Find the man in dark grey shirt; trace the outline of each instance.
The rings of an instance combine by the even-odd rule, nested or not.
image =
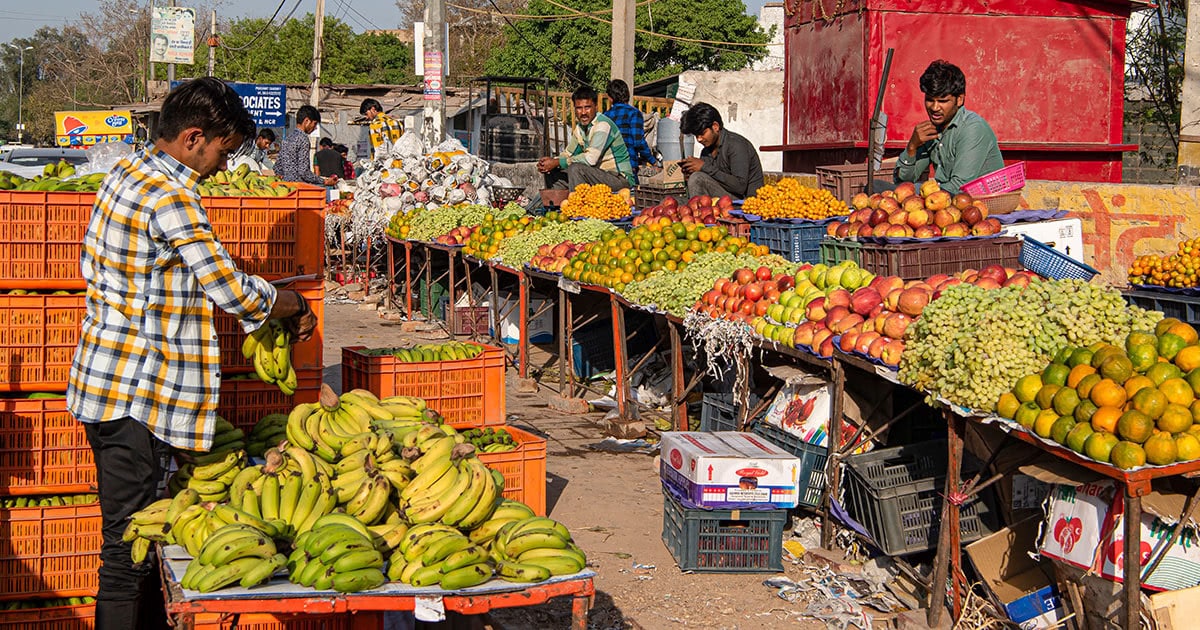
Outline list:
[[[719,112],[709,104],[701,102],[695,104],[683,115],[680,126],[682,133],[694,136],[704,147],[699,158],[687,158],[682,161],[682,169],[687,176],[688,196],[707,195],[717,197],[728,195],[738,200],[753,196],[763,184],[762,164],[754,146],[745,137],[725,129]]]

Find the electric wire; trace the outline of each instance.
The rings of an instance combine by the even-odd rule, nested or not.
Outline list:
[[[286,3],[286,0],[281,0],[275,11],[267,22],[259,32],[248,43],[240,47],[228,46],[224,47],[231,52],[236,52],[248,49],[255,43],[269,30],[273,23],[275,18]],[[280,23],[285,24],[300,4],[301,0],[297,0],[291,11]]]

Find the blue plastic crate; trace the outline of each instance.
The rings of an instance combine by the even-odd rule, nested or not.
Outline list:
[[[615,352],[611,320],[603,320],[574,330],[572,336],[574,373],[578,378],[589,379],[598,374],[615,370]],[[630,334],[627,339],[626,346],[631,366],[638,356],[650,350],[657,342],[657,334],[652,322],[647,322],[650,316],[631,312],[626,315],[626,331]]]
[[[826,235],[827,227],[825,223],[797,223],[761,221],[750,225],[750,239],[755,243],[767,246],[770,252],[784,257],[793,262],[819,263],[821,259],[821,243]]]
[[[1128,303],[1148,310],[1161,311],[1165,317],[1172,317],[1195,326],[1200,325],[1200,297],[1146,289],[1128,291],[1123,294]]]
[[[1020,256],[1021,265],[1026,269],[1046,278],[1053,279],[1075,279],[1090,280],[1099,273],[1096,269],[1061,253],[1049,246],[1028,236],[1024,236]]]

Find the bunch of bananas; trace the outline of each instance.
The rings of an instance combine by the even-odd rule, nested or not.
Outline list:
[[[496,573],[508,581],[523,582],[536,582],[545,580],[552,576],[573,574],[582,570],[586,564],[586,557],[580,548],[575,545],[567,528],[553,519],[535,516],[505,524],[498,531],[490,546],[492,559],[496,562]]]
[[[215,433],[209,453],[192,453],[190,460],[181,465],[169,481],[168,488],[173,496],[184,488],[192,488],[199,493],[201,500],[208,501],[220,501],[227,498],[230,485],[246,463],[245,435],[242,430],[234,427],[222,417],[216,416]]]
[[[475,358],[483,352],[484,348],[477,344],[472,344],[454,341],[441,344],[419,344],[409,348],[398,349],[393,352],[393,357],[402,362],[437,362],[463,360]]]
[[[499,472],[488,469],[475,455],[475,447],[463,443],[466,439],[460,434],[447,434],[444,427],[428,425],[418,430],[411,440],[412,445],[404,451],[405,456],[412,457],[415,448],[419,455],[412,459],[411,468],[416,475],[408,485],[400,491],[400,507],[406,520],[412,524],[441,522],[447,525],[468,529],[490,518],[503,489],[503,477]],[[405,436],[406,444],[412,433]]]
[[[58,607],[87,605],[95,603],[95,597],[86,597],[54,598],[35,600],[28,600],[0,602],[0,610],[6,611],[36,609]]]
[[[202,196],[210,197],[215,196],[238,196],[283,197],[288,196],[295,189],[292,185],[274,176],[265,176],[252,172],[248,165],[244,164],[232,171],[219,171],[197,185],[197,189]]]
[[[276,445],[286,437],[287,414],[273,413],[265,416],[256,423],[247,437],[246,449],[249,455],[256,457],[261,457],[271,447]]]
[[[356,437],[371,430],[373,421],[390,421],[395,419],[393,413],[384,407],[374,395],[364,390],[353,390],[339,396],[326,384],[322,384],[318,402],[301,404],[294,408],[288,417],[285,433],[289,442],[313,453],[327,462],[332,463],[337,461],[344,445]]]
[[[257,376],[263,382],[276,384],[284,395],[293,395],[298,385],[297,375],[291,363],[291,346],[295,339],[279,320],[270,320],[247,336],[243,343],[241,350],[244,357],[252,362]]]
[[[152,542],[179,544],[194,557],[198,555],[202,546],[213,533],[228,525],[245,525],[253,527],[269,537],[281,536],[286,525],[278,521],[269,522],[227,504],[206,502],[202,503],[198,492],[187,487],[171,498],[161,499],[133,514],[123,534],[123,540],[132,543],[132,557],[135,563],[144,561]]]
[[[454,590],[479,585],[489,580],[494,574],[488,549],[472,542],[456,528],[441,524],[432,523],[414,526],[408,531],[390,557],[387,575],[389,579],[420,587],[437,585],[446,590]]]
[[[266,463],[244,469],[234,481],[230,490],[229,503],[238,506],[241,511],[277,525],[281,535],[289,538],[312,527],[316,520],[336,507],[336,495],[332,486],[332,467],[300,448],[281,443],[282,450],[274,446],[264,454]]]
[[[266,582],[278,571],[285,568],[287,557],[279,553],[273,540],[255,527],[239,524],[228,524],[212,533],[191,562],[180,581],[181,587],[207,593],[237,582],[244,589]]]
[[[462,432],[467,441],[476,447],[477,451],[485,453],[496,453],[513,451],[519,447],[512,435],[502,428],[498,430],[488,426],[487,428],[473,428]]]
[[[375,588],[388,581],[382,571],[384,556],[375,543],[375,534],[356,518],[343,514],[331,514],[322,518],[312,530],[296,538],[293,552],[287,559],[290,581],[319,590],[333,589],[339,592],[355,592]]]
[[[98,501],[98,495],[92,494],[80,494],[78,495],[61,495],[37,497],[8,497],[0,500],[0,508],[9,509],[13,508],[48,507],[91,504]]]
[[[30,179],[13,173],[0,171],[0,190],[37,191],[63,191],[96,192],[107,172],[100,172],[74,178],[76,171],[74,166],[64,160],[54,163],[44,165],[42,174]]]

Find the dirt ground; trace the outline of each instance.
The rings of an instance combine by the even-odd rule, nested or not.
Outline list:
[[[594,451],[587,446],[603,439],[600,413],[565,415],[549,409],[546,401],[556,393],[543,386],[535,393],[518,393],[515,369],[509,368],[507,406],[510,423],[547,437],[547,514],[567,525],[589,558],[590,567],[596,571],[596,596],[589,620],[589,628],[602,630],[631,628],[779,629],[822,629],[825,624],[798,617],[805,604],[784,601],[761,582],[775,574],[683,574],[661,540],[663,499],[654,457],[642,454],[617,454]],[[400,323],[382,320],[375,311],[356,304],[328,304],[325,311],[324,380],[340,389],[340,347],[350,345],[387,346],[411,339],[430,339],[429,333],[402,333]],[[538,606],[494,612],[488,621],[493,628],[507,630],[536,630],[570,627],[570,602],[565,600]],[[799,578],[799,570],[785,562],[787,577]],[[653,565],[652,569],[635,569],[635,565]]]

